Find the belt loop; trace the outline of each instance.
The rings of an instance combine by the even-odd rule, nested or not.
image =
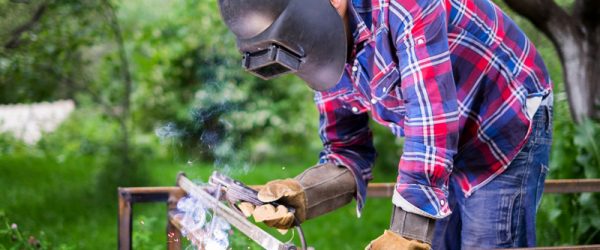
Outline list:
[[[551,106],[549,105],[544,105],[544,106],[546,113],[545,125],[546,129],[544,130],[549,133],[552,128],[551,123],[552,125],[552,113]]]
[[[554,98],[553,93],[549,93],[547,96],[543,97],[543,99],[541,105],[545,110],[545,112],[546,116],[544,120],[545,124],[545,131],[546,133],[551,132],[552,126],[552,110]]]

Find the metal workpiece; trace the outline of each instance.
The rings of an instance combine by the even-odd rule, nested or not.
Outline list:
[[[131,187],[129,188],[118,188],[118,213],[119,217],[118,222],[118,248],[122,250],[132,249],[132,232],[133,204],[138,203],[163,202],[172,201],[171,204],[176,204],[177,200],[186,194],[181,188],[177,187]],[[172,232],[172,228],[168,229],[167,249],[180,249],[180,232]]]
[[[178,186],[162,187],[144,187],[118,188],[119,215],[118,246],[120,250],[127,250],[132,249],[131,233],[132,229],[133,207],[134,203],[164,202],[168,204],[167,243],[167,250],[181,250],[181,224],[174,212],[179,199],[188,193],[195,198],[204,197],[211,204],[215,204],[217,214],[225,219],[244,234],[267,249],[298,249],[294,245],[284,244],[249,221],[243,216],[233,209],[220,202],[214,202],[216,199],[210,194],[206,192],[183,175],[178,175]],[[546,180],[544,194],[558,194],[592,192],[600,193],[600,179],[565,179],[561,180]],[[367,196],[373,198],[388,198],[392,196],[395,189],[395,183],[371,183],[368,187]],[[600,249],[600,245],[590,245],[586,246],[569,246],[526,248],[530,250],[565,250],[588,249]],[[255,190],[262,186],[249,186]]]
[[[293,250],[298,249],[296,246],[284,243],[280,241],[273,236],[252,223],[237,211],[229,207],[197,185],[187,178],[183,173],[177,176],[177,185],[192,197],[199,200],[215,213],[215,215],[220,216],[228,222],[235,228],[251,239],[265,249],[270,250]],[[180,222],[178,216],[175,214],[170,214],[170,221],[176,226],[183,226]]]

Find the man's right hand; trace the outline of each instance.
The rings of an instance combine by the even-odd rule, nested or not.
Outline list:
[[[276,180],[268,182],[265,186],[261,188],[258,194],[258,199],[266,203],[275,201],[280,204],[292,207],[296,210],[294,214],[288,211],[286,207],[282,206],[275,207],[271,204],[267,204],[256,207],[248,203],[241,203],[238,206],[246,216],[252,215],[257,222],[264,222],[266,225],[280,229],[288,229],[293,226],[296,217],[300,223],[310,219],[334,210],[350,202],[356,191],[356,185],[353,174],[347,168],[335,165],[330,163],[326,163],[309,168],[301,174],[293,179]]]
[[[266,203],[276,201],[281,204],[292,207],[297,211],[293,214],[284,206],[280,205],[276,207],[270,204],[267,204],[256,207],[249,203],[243,202],[238,206],[243,213],[248,217],[252,215],[256,222],[264,222],[266,225],[280,229],[288,229],[292,227],[296,218],[301,222],[305,221],[306,207],[306,197],[302,186],[296,179],[285,179],[283,180],[275,180],[267,183],[264,187],[259,190],[258,199]]]

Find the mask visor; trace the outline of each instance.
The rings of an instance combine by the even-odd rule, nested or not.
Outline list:
[[[301,57],[281,46],[273,44],[266,49],[250,53],[245,53],[243,60],[243,66],[246,70],[259,77],[265,80],[269,80],[281,75],[289,73],[294,73],[298,71],[302,61]]]

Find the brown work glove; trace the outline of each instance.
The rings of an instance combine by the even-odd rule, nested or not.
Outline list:
[[[295,208],[296,210],[295,214],[289,212],[285,206],[281,206],[276,207],[270,204],[255,207],[251,203],[243,202],[237,205],[246,217],[253,216],[256,222],[264,222],[266,225],[280,229],[288,229],[294,224],[295,216],[301,221],[305,218],[306,202],[304,190],[300,184],[295,179],[285,179],[283,180],[275,180],[267,183],[258,193],[258,198],[263,202],[270,202],[277,201],[281,203]]]
[[[385,231],[384,234],[373,241],[365,248],[368,250],[385,250],[389,249],[400,250],[429,250],[433,237],[435,224],[435,220],[424,216],[404,211],[402,208],[393,206],[393,210],[390,225],[390,229]]]
[[[385,230],[384,234],[380,236],[376,239],[371,242],[364,250],[430,250],[431,248],[428,244],[418,241],[405,238],[389,230]]]
[[[241,203],[238,206],[246,216],[252,215],[257,222],[263,222],[269,226],[281,229],[288,229],[293,226],[295,218],[300,222],[310,219],[334,210],[350,202],[356,191],[356,184],[352,173],[347,168],[328,163],[313,167],[308,169],[298,176],[293,179],[276,180],[268,182],[258,193],[258,198],[264,202],[275,202],[296,208],[294,215],[286,209],[283,205],[276,208],[272,205],[268,204],[256,207],[248,203]]]

